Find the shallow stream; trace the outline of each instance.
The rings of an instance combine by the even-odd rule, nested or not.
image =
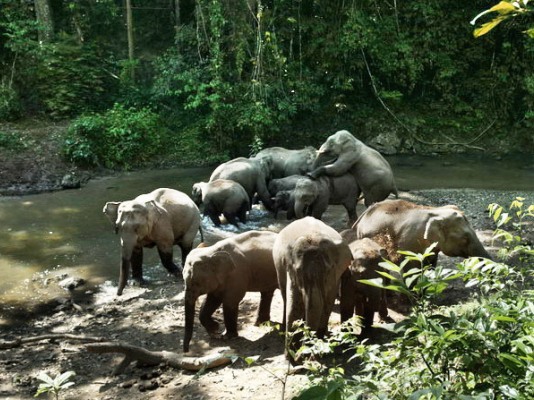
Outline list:
[[[71,190],[20,197],[0,197],[0,314],[14,305],[38,302],[45,296],[62,295],[53,291],[52,286],[58,291],[57,285],[46,284],[57,275],[65,274],[83,278],[89,282],[88,287],[109,281],[116,286],[120,256],[118,236],[114,234],[111,225],[102,213],[105,202],[127,200],[160,187],[171,187],[189,194],[193,183],[208,179],[213,168],[181,168],[126,173],[116,176],[91,180],[86,186],[78,190]],[[498,160],[479,157],[458,156],[445,157],[397,156],[388,158],[393,168],[399,190],[403,191],[421,189],[444,188],[460,188],[491,189],[503,191],[534,191],[534,157],[514,157]],[[287,222],[273,219],[271,215],[259,208],[254,208],[247,224],[238,230],[233,227],[216,228],[206,219],[202,219],[207,242],[245,230],[263,228],[279,230]],[[164,269],[158,266],[159,261],[156,250],[146,250],[145,255],[145,275],[150,278],[151,274],[164,274]],[[332,225],[342,228],[342,216],[330,214]],[[179,260],[179,251],[175,250],[175,258]]]

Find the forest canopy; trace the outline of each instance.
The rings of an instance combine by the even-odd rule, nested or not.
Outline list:
[[[97,0],[45,0],[23,1],[0,0],[0,121],[32,116],[72,120],[65,146],[66,157],[81,163],[128,167],[117,153],[119,143],[134,155],[137,147],[150,148],[149,154],[140,154],[139,162],[163,150],[193,161],[201,149],[203,159],[221,159],[246,154],[266,146],[319,145],[334,129],[349,129],[364,140],[384,132],[393,132],[404,148],[447,140],[469,144],[483,131],[486,139],[508,144],[515,149],[532,150],[534,117],[534,41],[522,32],[532,19],[532,13],[524,13],[496,24],[491,32],[475,39],[470,20],[493,5],[486,1],[459,2],[450,0],[405,2],[316,0]]]

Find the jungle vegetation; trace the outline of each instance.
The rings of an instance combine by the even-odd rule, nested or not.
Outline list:
[[[502,18],[475,38],[470,21],[495,2],[481,1],[459,2],[451,0],[388,1],[300,0],[32,0],[24,1],[0,0],[0,121],[11,121],[30,116],[72,121],[64,144],[65,157],[80,164],[126,168],[155,156],[169,155],[183,162],[212,162],[250,153],[265,146],[278,145],[294,148],[301,145],[318,145],[336,129],[348,129],[364,140],[383,132],[394,132],[408,151],[419,145],[432,149],[433,143],[501,143],[509,148],[532,151],[534,118],[534,41],[522,32],[532,19],[532,13],[515,13],[512,18]]]

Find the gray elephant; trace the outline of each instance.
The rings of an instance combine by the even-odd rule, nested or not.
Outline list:
[[[272,161],[271,166],[271,178],[275,179],[293,175],[303,175],[310,171],[311,171],[312,165],[315,159],[317,150],[310,146],[309,146],[299,150],[292,150],[281,147],[270,147],[262,150],[255,155],[254,158],[270,157]]]
[[[319,338],[323,338],[327,331],[329,318],[337,295],[341,277],[350,265],[352,258],[349,247],[343,240],[339,233],[321,221],[310,216],[293,222],[281,230],[274,244],[273,251],[273,256],[279,283],[284,302],[284,323],[286,331],[286,356],[293,362],[297,361],[292,355],[292,349],[298,348],[298,338],[293,338],[292,343],[287,343],[290,339],[290,334],[293,330],[293,323],[299,319],[303,319],[307,326],[316,332]],[[343,304],[344,297],[340,299]]]
[[[397,263],[401,261],[401,257],[396,251],[405,250],[421,253],[433,243],[438,242],[434,250],[435,255],[428,260],[432,265],[436,265],[439,252],[452,257],[475,257],[492,258],[479,240],[474,230],[461,210],[455,205],[436,207],[419,205],[405,200],[385,200],[370,207],[364,212],[352,227],[356,232],[356,238],[369,237],[376,241],[387,249],[389,259]]]
[[[226,328],[225,337],[229,338],[237,336],[237,321],[239,304],[247,292],[261,292],[261,297],[256,324],[269,321],[270,317],[270,308],[273,294],[278,285],[277,275],[274,265],[272,251],[277,234],[269,231],[250,231],[225,239],[207,247],[193,249],[186,260],[183,272],[185,284],[185,330],[183,347],[184,352],[188,352],[193,330],[196,300],[203,294],[207,295],[201,308],[199,318],[201,323],[210,334],[218,332],[218,324],[211,316],[222,303],[223,307],[224,324]]]
[[[355,222],[357,217],[356,207],[360,194],[360,189],[353,175],[349,174],[345,174],[340,176],[322,176],[314,180],[307,177],[299,180],[293,192],[294,200],[294,210],[297,218],[302,218],[308,214],[320,220],[329,205],[343,205],[347,211],[349,219],[349,226]]]
[[[234,181],[240,184],[245,190],[249,197],[250,204],[252,204],[252,200],[255,193],[257,193],[259,198],[267,209],[272,210],[272,201],[267,188],[267,182],[270,178],[270,164],[271,160],[267,158],[257,159],[252,159],[240,157],[221,164],[212,172],[209,182],[219,179],[225,179]]]
[[[192,188],[192,200],[199,206],[203,203],[203,213],[209,217],[216,226],[221,226],[220,214],[223,214],[227,221],[233,225],[238,226],[238,218],[242,223],[246,223],[246,219],[247,211],[250,210],[250,203],[248,195],[242,186],[238,183],[234,181],[223,179],[218,179],[208,182],[199,182],[194,184]]]
[[[366,206],[385,199],[391,194],[398,195],[393,173],[389,164],[381,154],[354,137],[351,133],[345,130],[341,130],[330,136],[320,148],[313,165],[313,170],[308,175],[315,179],[322,175],[335,176],[340,176],[348,172],[354,176],[364,196]]]
[[[106,202],[103,211],[115,227],[115,232],[120,233],[121,239],[122,257],[117,295],[121,295],[127,282],[131,265],[133,279],[141,283],[143,282],[142,270],[143,254],[143,247],[157,247],[163,266],[172,274],[178,275],[180,270],[173,260],[173,244],[181,247],[182,265],[193,246],[193,242],[200,227],[200,214],[198,208],[189,196],[179,191],[166,188],[159,188],[150,193],[141,195],[132,200],[120,202]]]
[[[273,198],[278,192],[283,191],[292,191],[301,179],[306,179],[306,176],[300,175],[295,174],[281,178],[271,179],[268,184],[268,191]]]
[[[273,198],[273,206],[274,218],[276,219],[279,211],[286,211],[286,217],[288,221],[296,217],[294,209],[294,203],[295,199],[293,190],[282,190],[277,193]]]
[[[346,300],[342,309],[340,309],[341,317],[342,322],[350,318],[354,313],[361,318],[362,326],[362,336],[367,336],[373,323],[375,312],[379,312],[380,316],[387,316],[387,303],[385,290],[373,286],[358,282],[360,280],[382,279],[382,276],[376,272],[382,269],[378,264],[387,258],[387,251],[371,239],[367,238],[351,241],[350,238],[352,230],[342,231],[341,235],[346,242],[349,238],[349,247],[352,254],[353,260],[349,268],[350,274],[350,279],[345,287],[347,291],[345,295]]]

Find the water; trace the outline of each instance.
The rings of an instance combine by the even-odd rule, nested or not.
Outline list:
[[[66,273],[88,280],[88,287],[108,281],[116,285],[120,258],[119,239],[113,232],[111,224],[101,211],[106,202],[127,200],[160,187],[171,187],[189,194],[193,183],[208,179],[213,168],[190,168],[126,173],[118,176],[92,180],[82,189],[0,199],[0,312],[10,305],[37,302],[46,297],[64,295],[57,286],[49,283],[57,276]],[[499,161],[477,157],[453,156],[441,157],[398,156],[388,158],[393,168],[399,189],[459,188],[534,191],[534,159],[526,157],[509,158]],[[206,219],[202,219],[207,241],[213,241],[248,229],[268,229],[276,231],[288,222],[275,220],[265,211],[255,207],[250,216],[247,225],[238,229],[231,226],[216,228]],[[165,274],[155,250],[145,250],[145,276],[149,277]],[[343,228],[344,220],[338,216],[328,215],[334,211],[329,210],[324,219],[334,221],[337,229]],[[175,249],[175,258],[179,260],[179,250]]]

